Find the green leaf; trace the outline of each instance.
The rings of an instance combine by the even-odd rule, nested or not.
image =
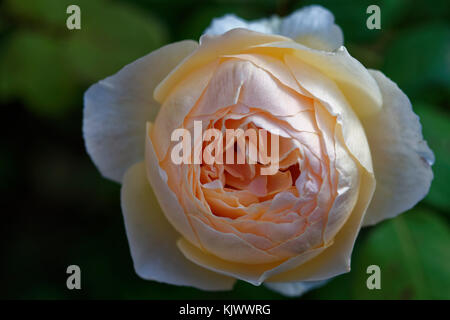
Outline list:
[[[350,272],[332,279],[328,284],[305,295],[305,299],[450,299],[450,251],[447,246],[450,241],[450,233],[447,222],[437,214],[429,210],[419,207],[397,217],[381,223],[373,227],[362,229],[352,254],[352,268]],[[369,265],[378,265],[381,270],[381,289],[368,290],[366,282],[369,276],[366,271]]]
[[[6,0],[5,3],[5,11],[11,15],[20,19],[41,24],[51,25],[65,27],[65,22],[67,18],[66,9],[69,4],[77,4],[77,0],[70,1],[60,0],[56,1],[52,0],[38,0],[28,1]]]
[[[331,11],[335,17],[335,22],[343,29],[345,44],[356,41],[361,42],[371,42],[378,36],[379,36],[385,26],[385,22],[384,15],[385,11],[381,8],[381,30],[369,30],[366,25],[366,20],[370,15],[366,13],[367,7],[373,4],[381,6],[380,1],[368,0],[357,1],[339,0],[330,1],[324,0],[308,0],[304,2],[302,1],[299,6],[300,8],[307,5],[321,5]]]
[[[167,42],[167,35],[165,27],[154,17],[129,6],[118,3],[110,3],[106,4],[102,1],[82,1],[81,7],[81,30],[71,31],[65,43],[65,47],[67,60],[74,72],[82,79],[89,82],[98,80],[118,71],[122,67],[160,47]]]
[[[3,102],[11,98],[20,98],[29,109],[41,115],[50,116],[60,116],[72,106],[83,104],[81,98],[76,98],[83,86],[111,75],[126,65],[166,43],[167,37],[164,26],[155,18],[125,4],[104,1],[76,0],[78,1],[64,0],[57,1],[37,0],[28,6],[19,1],[7,1],[6,8],[17,23],[16,31],[7,36],[9,41],[3,43],[0,64],[0,97]],[[66,26],[67,13],[66,9],[69,4],[78,4],[81,9],[81,30],[68,30]],[[32,32],[28,30],[31,26],[36,26]],[[33,21],[40,23],[35,25]]]
[[[448,121],[449,115],[432,105],[421,103],[414,103],[414,111],[419,115],[424,137],[428,144],[435,154],[436,161],[432,168],[434,174],[434,178],[429,193],[425,199],[425,201],[442,210],[450,216],[450,190],[449,186],[450,178],[450,122]]]
[[[446,221],[432,211],[420,208],[416,208],[394,219],[386,221],[379,225],[372,228],[355,259],[353,267],[355,272],[353,282],[354,296],[359,299],[450,299],[450,251],[448,245],[450,241],[450,232]],[[366,272],[368,265],[378,265],[381,270],[381,289],[369,290],[365,284],[369,276]]]
[[[51,34],[55,35],[62,40],[61,45],[66,58],[65,64],[70,68],[75,76],[85,82],[92,82],[110,75],[129,63],[161,46],[167,42],[167,34],[165,26],[155,17],[148,13],[123,3],[100,0],[93,1],[89,0],[37,0],[27,3],[21,1],[9,0],[6,4],[6,9],[17,21],[19,27],[27,28],[35,24],[40,33]],[[73,4],[79,5],[81,14],[81,30],[68,30],[66,26],[66,19],[70,16],[66,12],[67,7]]]
[[[429,89],[438,86],[450,88],[450,28],[447,24],[441,23],[427,24],[429,25],[418,26],[409,29],[399,34],[392,43],[392,46],[387,50],[385,63],[382,70],[406,92],[411,97],[418,97],[422,95],[429,95]]]
[[[48,36],[31,32],[17,32],[11,36],[2,55],[0,77],[0,96],[4,99],[11,97],[21,97],[32,111],[47,116],[56,116],[65,112],[73,103],[75,92],[74,82],[64,61],[60,42]]]

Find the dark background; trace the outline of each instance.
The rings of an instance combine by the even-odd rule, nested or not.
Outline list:
[[[327,285],[303,296],[309,299],[450,299],[450,234],[449,229],[450,207],[450,9],[448,0],[420,1],[395,0],[373,1],[296,1],[254,0],[176,1],[36,0],[5,0],[0,5],[0,100],[1,104],[0,169],[1,214],[0,297],[5,299],[75,299],[84,298],[151,299],[171,299],[175,298],[278,299],[283,297],[265,288],[239,282],[232,292],[213,293],[141,280],[133,269],[120,208],[119,185],[102,178],[86,153],[81,132],[83,92],[93,83],[116,72],[126,64],[165,44],[186,38],[197,39],[213,18],[230,12],[247,19],[255,19],[277,14],[283,16],[307,4],[320,3],[333,12],[344,33],[345,43],[350,53],[367,67],[380,69],[407,93],[421,119],[424,135],[436,155],[435,176],[429,195],[412,210],[396,218],[362,230],[354,252],[351,272],[336,278]],[[66,287],[66,267],[72,264],[80,265],[82,272],[82,290],[69,291]],[[369,291],[366,286],[366,267],[374,263],[381,267],[382,290]],[[381,7],[381,30],[367,30],[366,25],[366,7],[375,3]],[[66,29],[66,9],[69,4],[78,4],[81,9],[81,30]]]

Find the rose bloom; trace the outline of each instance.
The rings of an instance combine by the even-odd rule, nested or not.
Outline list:
[[[432,177],[433,154],[422,137],[420,124],[406,95],[380,71],[368,70],[343,48],[343,36],[331,13],[322,7],[314,6],[302,9],[283,19],[276,17],[249,23],[231,15],[215,20],[198,42],[182,41],[165,46],[126,66],[116,74],[94,85],[86,92],[83,131],[88,152],[103,175],[122,184],[121,201],[131,253],[137,274],[145,279],[209,290],[229,290],[238,278],[258,286],[263,283],[270,288],[287,295],[298,295],[332,277],[349,271],[352,249],[360,228],[395,216],[412,207],[428,193]],[[201,121],[204,129],[264,129],[279,140],[278,170],[272,175],[261,174],[264,164],[228,164],[174,164],[170,153],[178,142],[170,140],[173,131],[182,128],[192,132],[194,121]]]

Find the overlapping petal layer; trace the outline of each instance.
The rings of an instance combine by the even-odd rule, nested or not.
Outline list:
[[[256,283],[260,283],[271,276],[294,269],[312,259],[332,245],[335,237],[347,222],[357,204],[361,180],[360,173],[363,164],[371,169],[370,155],[363,131],[359,141],[362,147],[353,155],[344,137],[342,128],[349,123],[341,121],[342,115],[352,115],[351,124],[361,129],[361,125],[337,87],[334,94],[323,96],[320,86],[315,88],[303,83],[300,72],[312,72],[310,67],[292,62],[286,54],[277,57],[263,52],[253,53],[225,52],[208,62],[209,67],[190,73],[187,80],[177,80],[176,70],[164,82],[183,81],[195,84],[186,91],[181,83],[167,96],[153,128],[148,133],[146,148],[157,155],[158,165],[152,160],[147,166],[150,172],[158,168],[181,207],[176,210],[177,214],[188,221],[185,227],[176,227],[187,240],[179,241],[179,246],[189,259],[210,269]],[[195,136],[195,122],[202,124],[202,130],[215,129],[222,133],[222,162],[194,164],[175,164],[170,153],[176,143],[162,137],[174,129],[183,128]],[[273,139],[279,141],[277,168],[273,175],[264,175],[261,170],[269,165],[249,162],[249,145],[243,147],[233,140],[230,144],[225,138],[228,129],[253,130],[266,130],[267,140],[257,138],[258,154],[271,149]],[[226,152],[231,148],[244,155],[246,162],[241,164],[226,162]],[[204,154],[207,144],[196,145],[192,140],[192,154]],[[240,274],[238,269],[247,269],[250,264],[254,267],[245,274]],[[363,212],[361,212],[355,228],[359,228]],[[315,70],[315,77],[324,78],[320,71]],[[156,186],[158,181],[150,175],[150,182]],[[170,221],[175,220],[173,211],[168,214]],[[205,79],[193,83],[192,78]],[[168,111],[177,107],[178,113]],[[180,99],[188,93],[189,99]]]
[[[330,13],[322,8],[310,7],[311,12],[302,11],[282,20],[273,19],[250,24],[238,21],[244,27],[270,33],[281,33],[295,39],[236,28],[220,36],[213,36],[211,31],[201,38],[200,45],[192,41],[179,42],[162,48],[126,67],[117,74],[94,85],[86,92],[83,129],[87,150],[103,175],[117,181],[123,181],[122,204],[130,246],[137,273],[145,278],[211,290],[229,289],[236,278],[258,285],[265,281],[271,288],[289,295],[297,294],[330,278],[349,270],[351,252],[361,224],[372,224],[395,215],[411,207],[427,193],[432,176],[433,155],[422,138],[420,127],[407,98],[396,85],[379,72],[368,71],[342,47],[342,36]],[[176,144],[170,138],[175,129],[185,128],[196,140],[195,123],[201,123],[203,131],[213,129],[222,134],[218,139],[212,136],[199,144],[191,140],[191,156],[205,155],[202,163],[174,164],[171,152]],[[247,138],[247,145],[226,138],[229,129],[238,130]],[[236,19],[217,20],[214,29],[219,34],[232,28],[226,23],[236,23]],[[241,163],[227,161],[227,151],[232,151],[246,160]],[[132,165],[143,160],[145,148],[145,164]],[[253,141],[250,129],[258,133]],[[218,145],[224,146],[218,153],[214,147]],[[162,218],[163,212],[170,224]]]

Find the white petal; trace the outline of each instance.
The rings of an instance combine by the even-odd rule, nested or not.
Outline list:
[[[232,14],[228,14],[222,17],[213,19],[211,25],[205,30],[203,34],[214,35],[220,35],[232,29],[239,28],[243,28],[259,32],[272,34],[274,31],[270,22],[268,19],[264,19],[252,22],[249,22]]]
[[[287,283],[279,282],[271,282],[265,283],[265,286],[272,290],[289,297],[297,297],[304,294],[309,291],[313,289],[318,288],[324,285],[329,281],[324,280],[322,281],[315,281],[293,282],[285,282]]]
[[[434,155],[422,138],[421,127],[418,116],[413,112],[411,104],[407,96],[400,90],[396,84],[379,71],[371,71],[381,90],[383,97],[383,108],[379,113],[363,121],[371,150],[377,187],[373,199],[365,217],[364,224],[371,225],[387,218],[391,218],[411,208],[427,194],[433,177],[431,166],[434,161]]]
[[[222,17],[213,19],[211,25],[205,30],[204,34],[211,35],[220,35],[235,28],[243,28],[258,32],[269,34],[279,34],[293,39],[303,44],[315,49],[331,51],[343,45],[343,34],[341,28],[334,23],[334,18],[333,14],[322,6],[314,5],[302,8],[283,18],[276,16],[266,19],[262,19],[251,21],[247,21],[232,14],[228,14]]]
[[[332,13],[323,7],[317,5],[313,5],[301,9],[282,19],[278,33],[293,39],[309,47],[321,50],[331,51],[338,48],[343,45],[343,34],[341,28],[334,23],[334,17]]]
[[[126,170],[133,164],[144,159],[144,149],[146,121],[153,120],[159,109],[159,104],[153,98],[153,92],[155,88],[179,62],[192,52],[199,45],[193,41],[182,41],[162,47],[126,66],[117,73],[91,86],[86,92],[84,98],[83,132],[87,151],[102,174],[108,178],[120,182]]]
[[[121,195],[122,208],[132,257],[137,274],[142,278],[177,285],[191,286],[205,290],[230,290],[236,280],[204,269],[186,259],[176,247],[176,241],[180,236],[167,221],[147,180],[145,166],[142,162],[130,167],[124,177]]]

